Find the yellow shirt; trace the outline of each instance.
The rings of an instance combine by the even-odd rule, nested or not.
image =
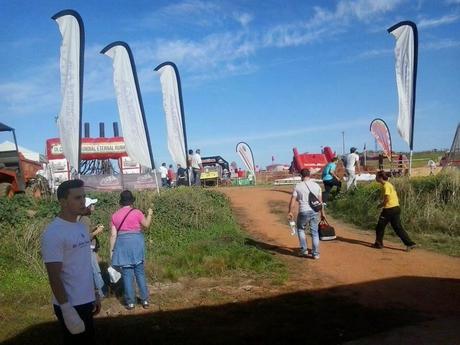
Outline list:
[[[387,198],[387,202],[384,204],[383,208],[390,208],[394,207],[399,206],[399,200],[396,191],[394,187],[391,183],[387,182],[384,182],[382,190],[383,190],[383,195],[388,197]]]

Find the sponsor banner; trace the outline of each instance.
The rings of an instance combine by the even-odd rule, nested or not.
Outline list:
[[[85,186],[88,190],[107,191],[119,191],[127,189],[132,190],[137,190],[156,189],[157,187],[155,176],[152,174],[146,173],[148,174],[139,174],[117,175],[82,175],[80,178],[85,182]]]
[[[409,146],[412,151],[413,147],[413,136],[416,87],[417,67],[418,53],[418,33],[416,25],[412,22],[408,21],[403,21],[389,28],[388,32],[394,36],[396,40],[395,51],[395,67],[397,87],[399,99],[399,113],[397,121],[397,128],[399,133],[402,138]]]
[[[186,166],[186,147],[185,128],[183,110],[183,106],[181,97],[180,83],[178,74],[176,74],[177,68],[173,63],[159,65],[155,70],[159,73],[163,97],[163,105],[166,121],[168,150],[175,164],[181,164],[182,167]]]
[[[138,82],[136,69],[130,48],[125,42],[115,42],[102,49],[102,53],[113,59],[113,82],[116,95],[122,130],[125,139],[126,149],[130,158],[145,167],[154,168],[150,145],[141,94]]]
[[[62,104],[57,121],[59,131],[59,135],[62,140],[62,152],[69,162],[71,169],[78,172],[80,163],[79,150],[82,107],[84,37],[84,30],[81,18],[77,12],[70,10],[66,10],[58,13],[51,18],[57,22],[62,37],[62,41],[60,49],[60,72]]]
[[[247,143],[241,142],[237,144],[236,149],[236,150],[243,162],[247,169],[252,172],[253,175],[255,173],[255,169],[254,160],[252,152],[250,148]]]
[[[112,138],[83,138],[81,141],[81,160],[90,160],[97,159],[101,160],[106,159],[116,159],[127,156],[126,148],[124,140],[122,137],[116,137]],[[47,159],[59,159],[64,158],[63,149],[59,138],[55,138],[51,139],[48,139],[46,143],[47,147]]]
[[[374,119],[370,125],[370,131],[388,159],[391,163],[392,157],[392,149],[391,138],[389,130],[384,120],[380,119]]]

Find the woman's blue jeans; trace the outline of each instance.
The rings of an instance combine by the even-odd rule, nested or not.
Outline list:
[[[312,255],[314,256],[319,255],[319,239],[318,226],[319,220],[318,213],[313,211],[307,211],[298,214],[297,221],[298,236],[302,254],[307,254],[307,242],[305,232],[308,226],[310,230],[312,238]]]
[[[93,277],[96,290],[98,292],[100,296],[104,296],[105,294],[105,284],[101,274],[100,266],[99,265],[96,254],[93,250],[91,253],[91,258],[93,273]]]
[[[122,275],[124,287],[124,296],[126,304],[134,304],[136,301],[134,282],[134,278],[136,279],[139,290],[140,296],[141,301],[148,301],[149,295],[146,280],[144,266],[144,261],[136,265],[124,266],[122,268]]]

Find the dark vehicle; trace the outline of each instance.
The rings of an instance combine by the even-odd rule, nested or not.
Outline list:
[[[213,185],[226,184],[226,181],[230,181],[230,176],[229,163],[224,159],[220,156],[212,156],[208,157],[202,157],[202,163],[204,170],[201,175],[201,180],[204,185]]]

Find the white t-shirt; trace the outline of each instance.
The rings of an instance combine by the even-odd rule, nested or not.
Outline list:
[[[42,235],[41,242],[41,251],[43,259],[45,263],[58,262],[62,263],[61,277],[67,296],[69,303],[74,306],[89,303],[95,300],[95,292],[91,260],[90,238],[86,226],[79,222],[68,222],[57,216],[48,226]],[[53,293],[53,304],[60,305],[58,303]]]
[[[355,164],[358,163],[359,165],[359,155],[355,153],[351,153],[347,155],[346,164],[346,169],[349,170],[355,170]]]
[[[193,169],[200,169],[200,164],[202,164],[202,162],[200,154],[196,153],[194,154],[193,154],[191,158],[192,160],[191,165]]]
[[[167,176],[167,171],[168,171],[166,167],[162,166],[161,165],[159,169],[161,176],[161,178],[166,178]]]
[[[309,211],[313,211],[309,204],[309,196],[310,190],[319,200],[321,193],[321,187],[315,182],[310,180],[306,181],[303,181],[297,184],[295,187],[292,195],[295,197],[299,204],[299,213],[303,213]],[[307,187],[308,184],[308,189]]]

